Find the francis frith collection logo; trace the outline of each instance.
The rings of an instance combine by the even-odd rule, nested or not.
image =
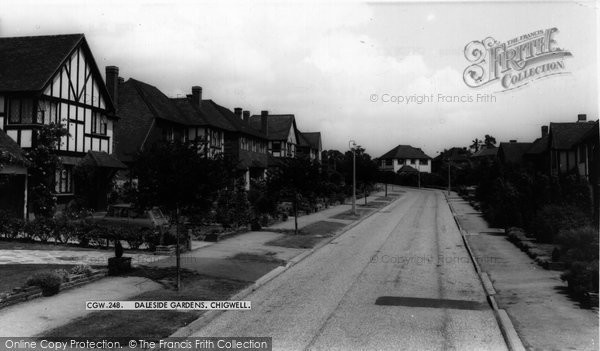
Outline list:
[[[490,37],[480,41],[473,41],[466,45],[464,51],[465,58],[472,64],[465,69],[462,80],[470,87],[474,88],[493,83],[499,83],[503,91],[509,90],[524,86],[531,82],[541,78],[568,73],[565,67],[564,58],[572,56],[569,51],[559,48],[554,38],[554,34],[558,32],[558,28],[551,28],[522,35],[502,43]]]

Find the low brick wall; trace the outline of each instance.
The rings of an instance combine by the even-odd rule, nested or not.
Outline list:
[[[42,291],[40,287],[34,286],[30,286],[26,287],[14,288],[13,291],[7,294],[0,294],[0,308],[4,308],[24,301],[28,301],[42,296]],[[94,281],[104,278],[107,274],[107,270],[98,270],[88,276],[83,274],[79,275],[71,275],[68,281],[61,283],[60,290],[61,291],[87,284]]]

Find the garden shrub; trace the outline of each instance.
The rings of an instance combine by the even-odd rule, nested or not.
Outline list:
[[[577,207],[570,205],[561,205],[551,204],[543,207],[534,217],[533,221],[530,225],[535,236],[540,242],[552,243],[560,231],[564,229],[577,228],[585,226],[590,224],[590,219]]]
[[[93,273],[93,269],[88,265],[84,264],[81,264],[74,267],[70,270],[70,273],[74,275],[84,275],[89,276]]]
[[[45,217],[39,217],[25,224],[24,229],[27,238],[31,240],[39,239],[41,242],[46,243],[49,239],[54,237],[57,230],[56,222],[53,218]]]
[[[8,239],[16,239],[23,228],[25,223],[24,223],[23,219],[19,218],[13,213],[8,211],[0,210],[0,235]]]
[[[599,272],[598,267],[599,262],[597,260],[589,262],[582,262],[578,261],[574,262],[570,265],[568,270],[561,275],[561,279],[568,282],[568,290],[577,297],[583,297],[586,293],[591,292],[597,293],[599,284],[598,277]]]
[[[26,286],[39,286],[42,290],[42,296],[49,296],[57,294],[60,290],[60,286],[63,280],[61,276],[55,272],[40,272],[36,273],[27,279]]]
[[[53,271],[60,277],[63,282],[69,281],[69,279],[70,275],[68,271],[64,269],[57,269]]]
[[[598,230],[591,226],[585,226],[585,227],[562,229],[557,237],[557,243],[561,245],[563,261],[567,263],[579,261],[585,261],[587,262],[597,260],[599,256],[599,235]]]

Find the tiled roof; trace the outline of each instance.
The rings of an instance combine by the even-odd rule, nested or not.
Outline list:
[[[531,148],[533,143],[529,142],[502,142],[500,144],[498,152],[502,154],[503,161],[507,163],[521,163],[523,159],[523,155]]]
[[[18,144],[1,129],[0,130],[0,164],[3,162],[22,165],[27,164],[27,161],[24,155],[23,151]]]
[[[105,152],[101,151],[92,151],[90,150],[84,158],[82,163],[88,163],[96,167],[107,168],[121,169],[125,169],[128,167],[120,161],[115,157]]]
[[[494,157],[497,155],[498,149],[497,147],[492,147],[490,148],[486,147],[482,147],[482,148],[473,154],[472,157],[476,157],[474,158],[481,157]]]
[[[549,142],[549,137],[550,136],[546,135],[537,139],[533,142],[531,147],[527,150],[526,154],[531,154],[531,155],[544,153],[548,150]]]
[[[266,139],[266,137],[263,133],[256,129],[251,126],[250,123],[237,116],[230,110],[222,106],[217,104],[211,100],[209,100],[213,105],[220,113],[230,124],[234,126],[235,130],[243,134],[249,135],[261,138]]]
[[[321,149],[321,136],[320,132],[300,132],[300,143],[298,143],[302,146],[308,146],[311,148],[319,150]]]
[[[425,154],[420,148],[416,148],[409,145],[399,145],[397,146],[380,157],[380,159],[430,159],[432,158]]]
[[[574,144],[578,142],[589,130],[595,126],[595,122],[571,122],[569,123],[550,123],[549,132],[551,136],[551,148],[554,149],[567,150],[572,148]]]
[[[282,114],[278,115],[268,115],[268,140],[286,140],[293,125],[295,125],[295,118],[293,114]],[[254,115],[249,118],[249,122],[251,127],[257,130],[261,130],[261,115]]]
[[[133,79],[129,79],[137,91],[140,97],[154,116],[154,117],[183,125],[193,124],[195,120],[187,118],[190,116],[183,115],[171,100],[157,88],[146,83]]]
[[[41,90],[76,46],[77,46],[84,37],[82,34],[39,36],[0,38],[0,83],[0,91],[37,91]]]

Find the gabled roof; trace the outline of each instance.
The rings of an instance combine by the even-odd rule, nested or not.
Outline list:
[[[18,92],[42,90],[67,57],[84,38],[84,34],[72,34],[70,35],[36,36],[0,38],[0,84],[0,91],[11,91]]]
[[[319,132],[299,132],[299,145],[301,146],[305,146],[318,150],[322,149],[321,148],[321,133]]]
[[[88,56],[87,60],[93,73],[101,79],[102,76],[83,34],[66,34],[64,35],[10,37],[0,38],[0,92],[37,92],[42,90],[51,80],[55,74],[73,51],[81,45],[82,49]],[[104,83],[98,84],[105,99],[107,110],[113,110],[114,106]]]
[[[295,120],[295,116],[292,114],[281,114],[277,115],[268,115],[268,140],[285,140],[288,138],[289,132],[293,125],[296,130]],[[257,130],[261,130],[261,115],[254,115],[249,118],[249,123],[251,127]]]
[[[474,153],[471,157],[477,158],[478,157],[494,157],[497,155],[498,149],[497,147],[482,147],[481,149]]]
[[[523,160],[523,155],[531,148],[533,143],[529,142],[501,142],[499,148],[498,153],[502,155],[503,161],[506,163],[521,163]]]
[[[531,147],[527,150],[526,154],[533,155],[541,154],[547,151],[548,150],[549,142],[549,137],[550,136],[546,135],[537,139],[533,142]]]
[[[551,148],[554,149],[567,150],[572,148],[589,130],[595,126],[595,122],[569,122],[567,123],[550,123],[549,131],[551,143]]]
[[[379,159],[432,159],[419,148],[416,148],[409,145],[399,145],[397,146],[380,157]]]
[[[146,105],[155,118],[157,118],[183,125],[187,125],[194,122],[194,120],[187,118],[190,116],[183,115],[171,100],[157,88],[149,84],[134,79],[130,79],[124,84],[131,83],[136,90],[141,100],[140,102]],[[122,85],[118,88],[120,89]]]
[[[245,121],[241,118],[237,116],[230,110],[216,103],[209,99],[210,102],[223,117],[234,127],[237,132],[244,134],[266,139],[266,136],[258,130],[252,127],[248,121]]]
[[[95,167],[105,168],[122,169],[127,169],[127,166],[115,157],[103,151],[90,151],[86,155],[81,162],[83,164],[87,164],[91,165]]]
[[[23,151],[18,144],[1,129],[0,130],[0,163],[5,162],[11,164],[26,165],[28,162],[25,156]]]

